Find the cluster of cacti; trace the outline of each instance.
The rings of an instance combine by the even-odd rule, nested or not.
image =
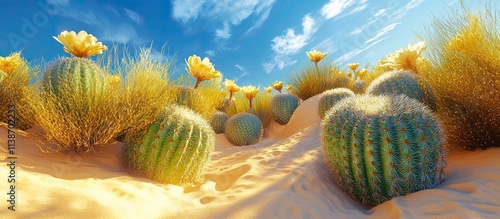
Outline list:
[[[271,103],[272,115],[274,121],[282,125],[287,124],[289,121],[294,112],[299,105],[300,103],[300,99],[296,96],[292,94],[284,94],[280,93],[280,94],[275,95],[272,99]]]
[[[216,134],[224,133],[224,130],[227,122],[229,118],[228,114],[222,111],[217,111],[213,117],[212,118],[211,123],[210,123],[212,127]]]
[[[318,112],[321,118],[323,118],[328,110],[338,102],[343,99],[349,97],[355,96],[354,92],[352,90],[345,88],[336,88],[323,92],[321,95],[318,105]]]
[[[207,122],[198,114],[186,107],[174,105],[169,105],[166,109],[164,114],[161,116],[145,130],[132,133],[127,135],[125,139],[124,156],[124,164],[128,170],[159,182],[183,185],[192,183],[202,178],[204,169],[214,149],[215,139],[215,133]]]
[[[439,121],[425,105],[404,95],[392,96],[380,96],[365,95],[347,98],[341,101],[329,110],[321,124],[321,136],[325,157],[333,175],[342,189],[349,195],[367,205],[377,205],[394,197],[404,195],[421,190],[431,188],[439,184],[443,176],[446,164],[443,132]]]
[[[428,86],[423,86],[419,85],[419,81],[413,72],[406,70],[396,70],[385,73],[376,79],[368,86],[366,90],[366,94],[379,95],[387,94],[394,95],[402,94],[426,104],[429,107],[434,110],[436,109],[436,104],[435,104],[433,95]]]
[[[262,123],[258,117],[253,114],[249,113],[241,113],[233,116],[227,121],[225,129],[225,133],[229,141],[233,144],[237,146],[242,146],[255,144],[259,142],[263,135],[263,128]]]
[[[82,98],[87,98],[91,99],[103,92],[105,84],[105,75],[100,67],[91,60],[86,58],[80,58],[75,57],[71,58],[60,58],[54,61],[44,72],[42,78],[42,89],[52,93],[57,96],[62,96],[64,92],[77,92],[82,95]]]

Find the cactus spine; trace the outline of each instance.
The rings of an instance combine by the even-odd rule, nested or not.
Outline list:
[[[369,206],[377,205],[394,197],[404,195],[421,190],[431,188],[439,184],[444,174],[443,170],[446,165],[445,152],[443,148],[444,138],[440,123],[430,110],[421,103],[404,95],[394,96],[374,96],[369,95],[347,98],[341,101],[330,110],[322,121],[321,139],[326,159],[335,178],[342,189],[353,198]]]
[[[273,98],[271,102],[271,108],[273,120],[282,125],[287,124],[289,121],[294,112],[299,105],[300,103],[300,99],[296,96],[292,94],[276,94]]]
[[[334,89],[328,90],[322,93],[319,101],[318,108],[318,112],[321,118],[323,118],[328,110],[338,102],[343,99],[348,97],[352,97],[356,95],[354,93],[352,90],[345,88],[336,88]]]
[[[211,121],[211,125],[216,134],[219,134],[224,132],[225,127],[227,120],[228,122],[229,117],[227,113],[221,111],[217,111],[213,117]]]
[[[125,139],[124,158],[124,163],[127,169],[149,178],[160,182],[181,185],[192,183],[200,179],[203,175],[203,171],[214,149],[215,139],[215,134],[206,120],[205,120],[198,114],[183,106],[171,105],[165,110],[165,114],[161,116],[145,130],[126,135]]]
[[[253,114],[249,113],[240,113],[242,114],[237,114],[233,116],[227,121],[225,129],[225,133],[229,141],[233,144],[237,146],[242,146],[255,144],[259,142],[262,137],[263,133],[263,128],[262,123],[258,117]]]

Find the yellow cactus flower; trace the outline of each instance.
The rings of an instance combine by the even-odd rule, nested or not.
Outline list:
[[[418,64],[425,58],[421,56],[423,52],[427,47],[425,41],[422,41],[417,43],[408,45],[408,47],[399,50],[390,54],[386,57],[380,60],[375,68],[380,71],[403,70],[410,70],[415,73],[418,73]]]
[[[368,70],[365,68],[362,69],[355,74],[362,79],[367,75]]]
[[[0,70],[7,74],[12,74],[16,71],[22,71],[27,69],[28,67],[26,63],[22,57],[21,56],[20,52],[16,52],[6,57],[0,57]]]
[[[314,51],[310,51],[306,52],[307,56],[309,57],[311,61],[317,64],[319,62],[324,58],[326,57],[328,53],[323,53],[318,50],[312,50]]]
[[[249,100],[250,104],[250,108],[252,111],[252,99],[258,94],[259,90],[259,88],[254,87],[256,86],[249,85],[247,86],[245,86],[241,87],[241,93]]]
[[[77,34],[73,31],[67,32],[69,31],[64,31],[56,37],[52,37],[64,46],[64,51],[76,57],[87,57],[92,56],[98,54],[103,54],[101,53],[108,48],[100,42],[97,42],[97,38],[92,35],[87,33],[87,32],[82,30]]]
[[[186,62],[188,66],[189,67],[185,70],[191,75],[198,79],[197,80],[194,88],[196,89],[201,81],[208,80],[223,76],[220,72],[215,70],[213,65],[210,61],[209,58],[205,57],[202,61],[200,57],[194,55],[190,56]]]
[[[359,63],[351,63],[347,65],[348,68],[355,72],[359,65]]]
[[[287,85],[286,88],[287,92],[289,92],[290,93],[293,89],[292,85]]]
[[[276,82],[273,82],[271,86],[275,89],[281,93],[282,88],[283,86],[283,82],[279,81],[274,81]]]
[[[271,93],[273,89],[273,87],[269,86],[270,87],[266,87],[265,90],[266,92]]]
[[[229,80],[227,79],[223,82],[226,89],[230,94],[230,95],[229,99],[231,100],[234,93],[240,91],[240,87],[235,84],[234,80]]]

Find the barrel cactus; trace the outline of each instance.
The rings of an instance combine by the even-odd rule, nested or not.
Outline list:
[[[128,170],[156,181],[180,185],[184,185],[192,183],[202,178],[204,168],[209,160],[214,149],[215,139],[215,134],[206,120],[205,120],[198,114],[184,106],[170,105],[166,109],[164,114],[148,127],[144,130],[128,133],[125,138],[124,156],[123,157],[125,166]]]
[[[227,120],[228,122],[229,117],[227,113],[221,111],[217,111],[214,116],[213,116],[211,121],[211,125],[216,134],[219,134],[224,132],[225,127]]]
[[[404,95],[392,96],[382,96],[363,95],[344,99],[330,109],[321,124],[321,132],[322,146],[326,160],[334,177],[342,189],[353,198],[369,206],[375,206],[394,197],[404,195],[421,190],[431,188],[439,184],[444,174],[444,169],[446,165],[446,154],[443,145],[445,141],[442,129],[439,121],[425,105]]]
[[[74,57],[72,58],[60,58],[56,60],[47,68],[42,77],[42,88],[46,91],[51,92],[57,96],[61,96],[65,92],[77,92],[83,95],[82,98],[87,97],[91,98],[96,96],[96,95],[104,90],[105,82],[105,75],[99,66],[89,59],[85,58],[78,58]]]
[[[354,93],[352,90],[345,88],[336,88],[334,89],[328,90],[324,92],[321,94],[318,106],[318,112],[321,118],[323,118],[328,110],[338,102],[343,99],[348,97],[352,97],[356,95]]]
[[[287,124],[289,121],[294,112],[299,105],[300,103],[300,99],[296,96],[292,94],[276,94],[273,98],[271,102],[271,109],[273,120],[282,125]]]
[[[263,128],[262,123],[256,115],[248,113],[240,113],[242,114],[237,114],[233,116],[227,121],[225,129],[225,133],[229,141],[233,144],[237,146],[241,146],[250,145],[258,143],[261,139],[263,134]]]
[[[413,98],[425,104],[434,111],[436,109],[436,105],[434,101],[434,98],[429,86],[421,86],[419,81],[415,75],[415,74],[410,71],[406,70],[396,70],[385,73],[373,81],[371,83],[366,89],[366,94],[378,95],[387,94],[396,94],[394,95],[402,94],[406,95],[411,98]]]

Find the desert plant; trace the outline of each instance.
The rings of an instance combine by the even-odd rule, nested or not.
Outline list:
[[[428,85],[425,85],[419,81],[413,72],[405,70],[396,70],[385,73],[373,81],[366,89],[366,93],[374,95],[393,94],[397,95],[402,94],[406,95],[411,98],[413,98],[429,106],[432,110],[436,110],[436,106],[433,95]]]
[[[169,105],[158,119],[148,127],[142,131],[128,133],[125,139],[125,145],[123,155],[124,164],[127,170],[131,172],[136,173],[156,181],[180,185],[184,185],[196,182],[202,178],[204,169],[214,149],[215,139],[215,134],[206,120],[198,114],[186,107],[174,105]]]
[[[438,107],[438,113],[445,123],[450,142],[464,147],[471,150],[496,146],[500,146],[500,110],[500,59],[500,44],[498,20],[499,13],[495,6],[487,5],[472,13],[462,1],[462,10],[452,11],[447,18],[435,19],[432,25],[432,29],[428,29],[425,37],[429,46],[429,58],[433,64],[434,68],[421,72],[420,76],[422,80],[430,84],[435,94]]]
[[[418,74],[426,68],[430,64],[428,60],[423,56],[423,51],[427,50],[427,46],[424,40],[416,43],[407,45],[407,48],[403,48],[388,55],[380,60],[375,67],[375,71],[381,72],[382,73],[390,71],[399,70],[404,70],[411,71],[416,74]]]
[[[222,111],[217,111],[213,117],[210,124],[211,124],[212,127],[216,134],[224,133],[225,125],[229,118],[228,114]]]
[[[226,124],[225,131],[227,138],[230,142],[236,146],[243,146],[250,145],[258,143],[261,139],[263,134],[263,128],[262,123],[258,117],[253,114],[249,113],[242,113],[230,117]]]
[[[188,59],[186,62],[187,66],[186,71],[191,75],[196,78],[196,83],[195,81],[194,89],[197,89],[201,81],[209,80],[215,78],[222,77],[222,74],[220,72],[215,70],[214,65],[210,62],[209,58],[205,57],[203,60],[199,57],[195,55],[188,57]]]
[[[443,145],[445,141],[442,129],[439,121],[425,105],[404,95],[394,96],[378,96],[364,95],[344,99],[330,109],[321,124],[321,133],[322,145],[326,160],[334,177],[342,189],[353,198],[369,206],[377,205],[394,197],[404,195],[421,190],[431,188],[439,184],[444,174],[444,169],[446,165],[445,152]]]
[[[253,114],[257,116],[261,121],[264,128],[266,128],[271,124],[272,120],[271,102],[273,97],[273,95],[269,93],[265,92],[259,92],[252,101],[253,105]],[[248,99],[240,92],[235,95],[229,106],[225,111],[230,117],[237,114],[241,113],[245,113],[250,111]]]
[[[274,95],[271,102],[272,116],[274,121],[282,125],[284,125],[288,123],[295,110],[299,105],[300,103],[300,99],[296,96],[292,94],[283,94],[279,93],[281,94]]]
[[[34,87],[28,83],[37,76],[34,71],[37,68],[30,68],[25,60],[22,58],[20,52],[16,53],[13,53],[6,57],[0,57],[0,122],[8,122],[9,113],[8,112],[12,105],[16,110],[15,128],[25,130],[31,128],[34,122],[33,119],[32,114],[25,112],[24,109],[28,107],[27,98]]]
[[[345,98],[355,96],[354,92],[352,90],[345,88],[336,88],[323,92],[321,95],[318,105],[318,113],[322,119],[323,118],[324,118],[326,112],[339,101]]]

